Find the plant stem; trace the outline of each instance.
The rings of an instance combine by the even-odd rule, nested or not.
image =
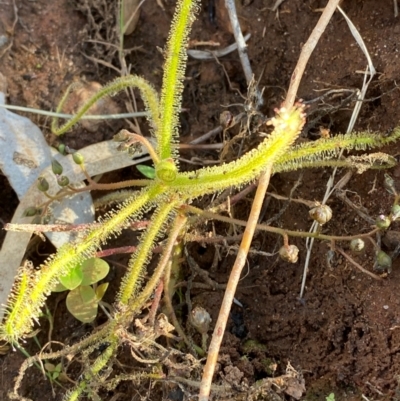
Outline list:
[[[162,276],[168,263],[170,260],[173,248],[174,247],[178,237],[185,225],[187,220],[186,216],[179,214],[176,218],[172,229],[169,236],[168,241],[159,263],[156,269],[147,283],[145,287],[141,293],[138,297],[131,297],[129,308],[132,313],[137,311],[151,295],[154,289],[158,283]]]
[[[334,250],[338,252],[344,256],[347,260],[362,272],[377,280],[382,280],[382,278],[375,274],[369,271],[364,268],[358,263],[353,259],[339,247],[335,246]]]
[[[271,226],[264,224],[256,224],[256,229],[273,233],[278,234],[284,236],[286,235],[290,237],[317,238],[321,240],[326,240],[345,241],[349,241],[356,238],[365,238],[370,237],[381,229],[376,228],[364,234],[360,234],[349,236],[343,236],[327,235],[316,232],[310,232],[294,231]],[[222,221],[231,224],[233,224],[247,227],[247,222],[243,220],[236,219],[224,216],[207,211],[202,210],[192,206],[186,206],[187,210],[197,214],[201,215],[206,218],[211,219]],[[188,239],[191,241],[193,239]],[[200,241],[202,239],[197,239]]]
[[[286,98],[284,102],[284,107],[289,108],[293,106],[297,94],[301,79],[304,73],[307,64],[311,55],[328,24],[339,3],[342,0],[329,0],[321,16],[306,43],[304,44],[296,66],[292,74],[290,84]]]
[[[214,330],[208,352],[208,355],[200,387],[199,397],[199,401],[208,401],[213,377],[221,343],[222,341],[233,300],[242,270],[245,264],[260,213],[266,191],[268,187],[273,165],[269,165],[266,170],[261,176],[244,234],[242,239],[236,259],[229,278],[219,314]]]

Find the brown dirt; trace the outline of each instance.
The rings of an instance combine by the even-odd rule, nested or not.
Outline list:
[[[275,375],[282,374],[288,362],[304,376],[307,393],[302,399],[323,401],[329,393],[335,393],[336,400],[361,400],[363,395],[372,400],[399,400],[398,374],[400,367],[400,302],[397,290],[400,285],[399,263],[394,261],[393,272],[386,280],[376,281],[356,269],[338,254],[328,264],[327,259],[328,243],[316,242],[312,255],[304,299],[298,300],[305,255],[305,240],[293,239],[301,251],[300,261],[292,266],[273,257],[254,254],[249,258],[248,272],[241,282],[236,297],[244,307],[234,306],[223,346],[218,376],[234,365],[249,384],[271,375],[264,362],[277,364]],[[0,35],[6,35],[12,45],[0,60],[0,70],[8,79],[8,103],[52,110],[68,84],[79,78],[106,83],[116,72],[89,61],[83,54],[99,57],[99,52],[87,43],[88,33],[86,16],[76,8],[76,2],[65,0],[15,1],[18,12],[18,20],[13,31],[13,5],[11,0],[0,4]],[[274,1],[253,0],[238,8],[243,28],[252,35],[249,44],[249,55],[255,76],[265,88],[263,113],[269,117],[283,99],[300,50],[314,26],[326,1],[312,0],[293,0],[283,2],[278,15],[270,10]],[[400,20],[394,17],[392,0],[343,1],[343,8],[362,35],[378,73],[371,85],[356,126],[357,130],[367,129],[385,133],[398,125],[400,110],[396,83],[399,79],[399,44]],[[189,60],[182,116],[182,142],[216,127],[225,105],[244,102],[236,90],[246,93],[245,82],[237,54],[233,53],[220,60],[221,64]],[[336,13],[312,56],[298,94],[301,99],[309,100],[321,95],[325,89],[360,88],[367,63],[341,15]],[[165,44],[174,4],[165,2],[166,12],[154,2],[147,1],[143,5],[137,29],[126,40],[126,48],[135,48],[126,58],[132,65],[132,72],[143,76],[159,88],[162,75],[163,58],[157,48]],[[372,218],[390,210],[392,198],[383,188],[383,172],[370,172],[353,177],[346,187],[350,200],[364,207]],[[203,2],[191,38],[200,41],[214,40],[224,46],[233,43],[222,0]],[[341,103],[342,97],[328,99],[311,108],[307,136],[315,138],[321,124],[335,133],[345,131],[354,103]],[[330,205],[334,212],[334,219],[322,229],[325,234],[349,235],[368,231],[370,226],[338,198],[331,198]],[[322,200],[330,170],[305,171],[300,187],[293,196],[310,200]],[[52,339],[65,342],[83,335],[91,328],[80,324],[59,306]],[[290,229],[307,231],[310,226],[307,206],[292,203],[275,224]],[[23,358],[17,351],[0,357],[2,365],[0,399],[5,401]],[[52,400],[50,385],[37,370],[31,369],[24,380],[23,394],[37,400]],[[107,139],[117,130],[111,124],[94,133],[77,128],[63,138],[64,142],[77,149],[95,141]],[[209,310],[215,322],[223,293],[192,289],[193,302]],[[119,400],[140,399],[161,399],[161,392],[147,393],[146,388],[125,384],[117,389]],[[0,216],[3,221],[9,221],[18,200],[2,178]],[[211,276],[219,283],[226,283],[234,257],[227,248],[221,248],[221,262]],[[287,197],[300,173],[276,175],[272,182],[274,191]],[[190,252],[202,268],[209,269],[213,259],[214,247],[190,246]],[[258,233],[253,244],[255,250],[274,253],[279,245],[277,237]],[[355,258],[366,268],[372,271],[374,250],[368,243],[366,253]],[[280,210],[283,202],[271,199],[263,220],[267,221]],[[49,138],[49,123],[46,118],[29,115]],[[235,216],[246,218],[249,202],[241,202],[234,210]],[[186,153],[184,157],[218,158],[217,153]],[[384,150],[396,157],[400,148],[398,144]],[[115,54],[108,52],[106,61],[118,66]],[[242,107],[234,106],[229,109],[235,114],[242,111]],[[102,395],[104,400],[117,399],[110,393]],[[39,350],[31,343],[26,346],[33,353]],[[249,348],[249,340],[254,340],[259,345]],[[55,391],[59,400],[63,391],[56,387]],[[222,65],[231,82],[232,89],[226,80]],[[217,224],[222,235],[227,227]],[[397,178],[400,174],[396,169],[390,173]],[[46,342],[47,334],[43,333],[42,344]],[[126,259],[112,259],[125,264]],[[173,399],[171,393],[163,399]]]

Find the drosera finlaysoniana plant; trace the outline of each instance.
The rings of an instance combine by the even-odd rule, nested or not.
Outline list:
[[[156,289],[170,261],[176,242],[187,228],[187,217],[196,210],[188,206],[195,198],[221,191],[229,187],[238,188],[257,179],[265,170],[271,168],[277,172],[317,166],[347,166],[362,170],[372,167],[387,167],[393,165],[393,159],[381,153],[373,154],[366,158],[335,159],[342,149],[364,150],[385,145],[400,138],[400,129],[396,129],[391,136],[382,137],[367,133],[341,135],[300,145],[294,144],[304,124],[305,118],[305,109],[300,103],[289,109],[280,108],[270,123],[273,129],[258,146],[237,160],[220,166],[202,168],[194,172],[181,172],[178,167],[178,123],[187,55],[186,50],[189,32],[199,5],[198,0],[179,0],[171,26],[171,30],[165,52],[164,74],[160,100],[157,92],[145,79],[135,76],[118,78],[103,88],[85,104],[75,117],[60,127],[56,118],[51,126],[56,134],[63,134],[69,129],[101,98],[130,87],[139,88],[148,111],[155,147],[144,137],[123,131],[116,138],[127,148],[139,142],[147,147],[154,164],[155,178],[151,180],[136,180],[135,185],[143,187],[102,218],[99,223],[82,234],[72,243],[65,244],[36,271],[21,268],[7,305],[5,318],[0,328],[0,338],[12,344],[21,340],[32,331],[47,297],[76,266],[93,257],[109,238],[117,235],[131,223],[139,221],[145,213],[153,211],[152,216],[129,263],[113,305],[114,310],[110,320],[78,343],[56,352],[43,354],[28,360],[22,366],[12,397],[18,398],[18,391],[24,372],[34,360],[55,359],[65,355],[82,354],[86,362],[78,383],[66,396],[65,400],[76,400],[83,395],[93,397],[108,377],[119,346],[124,343],[139,342],[138,338],[132,330],[132,323]],[[156,242],[167,236],[163,252],[153,273],[145,283],[144,278],[152,250]],[[113,388],[122,380],[132,379],[132,375],[116,376],[108,382],[107,389]],[[147,377],[155,379],[164,377],[161,372],[146,372]],[[101,346],[103,352],[97,357],[91,356],[93,351]],[[60,110],[68,95],[68,91],[59,105]]]

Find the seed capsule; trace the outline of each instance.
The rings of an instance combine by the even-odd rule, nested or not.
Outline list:
[[[65,144],[61,144],[58,146],[58,150],[60,154],[65,155],[66,155],[67,151],[66,153],[66,146]]]
[[[57,182],[59,186],[64,187],[68,185],[69,183],[70,182],[68,177],[66,176],[60,176],[62,177],[58,177]]]
[[[62,166],[57,160],[53,159],[52,158],[51,164],[52,170],[55,175],[61,175],[63,172],[63,168]]]
[[[79,165],[83,164],[84,160],[84,158],[82,154],[78,152],[74,152],[72,156],[73,157],[73,161],[77,164]]]
[[[44,192],[48,191],[49,187],[49,184],[47,180],[43,177],[39,177],[38,180],[37,188],[41,191]]]
[[[192,310],[191,314],[191,318],[190,320],[193,327],[201,334],[206,334],[208,331],[212,320],[209,313],[203,308],[199,306],[197,306]]]
[[[329,206],[325,205],[318,205],[309,211],[309,214],[312,219],[316,221],[321,225],[322,225],[328,222],[332,217],[332,210]]]
[[[386,272],[390,273],[392,269],[392,260],[390,256],[386,253],[381,250],[377,252],[375,263],[373,269],[379,272],[383,272],[388,271]]]
[[[382,214],[378,216],[375,223],[378,228],[384,230],[390,227],[391,221],[389,217]]]
[[[284,260],[291,263],[295,263],[298,261],[298,257],[299,249],[294,245],[290,245],[288,246],[282,246],[279,251],[279,256]]]
[[[365,243],[362,239],[358,238],[357,239],[353,239],[350,243],[350,247],[352,251],[356,252],[360,252],[364,249],[365,245]]]
[[[400,218],[400,205],[396,204],[392,206],[391,211],[391,215],[392,221],[394,221]]]

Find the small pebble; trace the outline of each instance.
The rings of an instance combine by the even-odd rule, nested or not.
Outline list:
[[[389,308],[389,306],[388,305],[384,305],[383,308],[383,309],[388,310]]]

